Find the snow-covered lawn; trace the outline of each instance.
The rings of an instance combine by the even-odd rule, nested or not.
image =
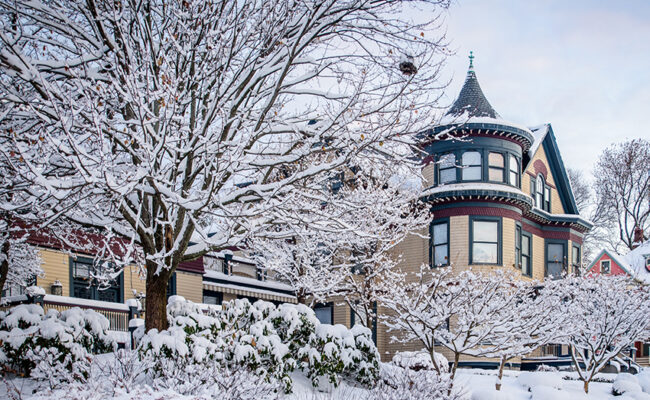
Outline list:
[[[455,387],[463,392],[465,400],[626,400],[650,400],[650,369],[646,369],[639,374],[632,376],[628,374],[598,374],[595,381],[590,383],[588,396],[584,394],[582,381],[578,380],[577,374],[572,372],[534,372],[504,371],[502,391],[497,392],[494,387],[496,376],[496,370],[468,369],[459,369],[455,381]],[[8,398],[40,400],[51,399],[98,399],[89,388],[78,385],[53,391],[28,379],[14,378],[0,381],[0,398]],[[318,388],[312,388],[310,380],[300,373],[293,373],[294,393],[279,398],[290,400],[369,400],[373,399],[368,390],[343,383],[337,388],[325,383]],[[125,400],[150,400],[159,399],[182,400],[202,400],[203,397],[180,395],[172,391],[154,391],[147,385],[137,387],[129,393],[118,394],[115,398]],[[613,386],[622,388],[626,392],[617,396],[613,394]],[[15,396],[14,389],[22,392],[20,396]]]

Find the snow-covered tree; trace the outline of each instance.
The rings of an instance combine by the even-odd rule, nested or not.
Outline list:
[[[409,282],[386,282],[382,304],[393,313],[384,318],[383,323],[392,331],[399,331],[401,335],[393,339],[399,341],[419,340],[430,353],[435,366],[434,346],[443,346],[455,354],[451,371],[452,379],[457,369],[461,355],[484,356],[495,354],[509,347],[507,332],[508,326],[515,323],[515,315],[506,311],[518,301],[519,294],[514,283],[514,276],[500,270],[489,273],[480,273],[469,270],[453,273],[451,267],[439,268],[432,270],[427,266],[422,266],[416,280]]]
[[[499,358],[500,362],[495,388],[500,391],[502,383],[503,370],[506,363],[513,358],[524,356],[544,345],[555,342],[561,337],[561,329],[567,317],[562,311],[563,291],[556,288],[557,284],[563,284],[558,280],[549,280],[543,283],[535,281],[526,281],[515,278],[509,280],[508,284],[515,293],[508,305],[502,308],[495,319],[501,325],[494,341],[494,351],[490,351],[490,345],[486,346],[486,356]]]
[[[388,278],[398,260],[389,252],[409,234],[424,227],[430,219],[428,213],[419,201],[421,186],[418,174],[409,177],[388,174],[382,170],[383,179],[370,175],[368,170],[355,169],[339,175],[332,191],[332,185],[323,185],[323,192],[317,199],[313,212],[317,219],[320,214],[334,216],[325,229],[303,220],[284,227],[274,227],[262,237],[253,238],[250,243],[250,249],[261,264],[276,278],[290,283],[295,289],[299,302],[324,302],[328,297],[340,296],[351,308],[362,325],[371,327],[375,318],[374,311],[380,288],[377,283]],[[314,218],[305,214],[304,219]],[[417,174],[417,165],[413,165]]]
[[[589,384],[599,371],[637,340],[644,339],[650,322],[648,316],[650,312],[650,292],[647,287],[637,285],[626,277],[596,274],[592,276],[566,278],[556,287],[558,291],[564,289],[562,293],[565,300],[562,312],[566,314],[563,332],[565,341],[569,346],[572,359],[579,377],[584,383],[584,392],[588,393]]]
[[[608,217],[609,226],[616,227],[608,230],[610,246],[615,250],[632,249],[640,243],[635,243],[635,229],[641,229],[642,233],[647,233],[650,228],[650,166],[650,141],[642,139],[636,139],[612,145],[601,153],[594,168],[595,188],[597,200],[597,207],[603,210],[604,215]]]
[[[139,250],[145,259],[147,299],[146,328],[165,328],[166,286],[179,263],[228,246],[240,246],[253,231],[281,222],[298,221],[307,214],[300,204],[313,204],[313,192],[322,180],[316,178],[345,165],[360,154],[372,162],[375,156],[396,162],[409,156],[395,151],[399,144],[408,143],[411,135],[431,125],[441,84],[437,80],[442,55],[446,50],[436,17],[448,0],[421,2],[420,22],[407,18],[403,10],[414,5],[398,0],[248,1],[177,0],[166,2],[63,0],[56,2],[0,2],[0,96],[0,134],[13,145],[0,151],[14,159],[22,174],[59,200],[56,211],[84,226],[100,229],[109,237],[119,237],[130,246],[127,256]],[[69,173],[65,178],[47,173],[54,166]],[[326,226],[331,216],[321,213],[319,221]]]

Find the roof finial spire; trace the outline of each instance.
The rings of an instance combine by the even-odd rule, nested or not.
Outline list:
[[[473,55],[473,51],[470,51],[469,59],[470,61],[469,69],[472,70],[473,70],[474,66],[473,68],[473,61],[474,57]]]

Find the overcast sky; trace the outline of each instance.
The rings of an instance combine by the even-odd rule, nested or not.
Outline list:
[[[650,138],[649,120],[650,113],[650,0],[629,1],[565,0],[530,1],[510,0],[455,0],[447,14],[448,37],[456,54],[449,59],[444,74],[453,79],[447,91],[447,102],[453,102],[463,83],[467,69],[469,51],[474,50],[477,77],[487,98],[502,118],[529,126],[551,122],[566,166],[583,169],[590,174],[598,154],[611,143],[638,137]]]

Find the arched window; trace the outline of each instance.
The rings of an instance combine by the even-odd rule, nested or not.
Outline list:
[[[542,208],[544,199],[544,185],[545,187],[543,175],[539,174],[536,180],[536,185],[535,202],[537,207]]]
[[[543,175],[539,174],[536,179],[531,178],[531,195],[534,200],[536,208],[537,207],[550,213],[550,203],[551,193],[550,186],[546,184]]]

